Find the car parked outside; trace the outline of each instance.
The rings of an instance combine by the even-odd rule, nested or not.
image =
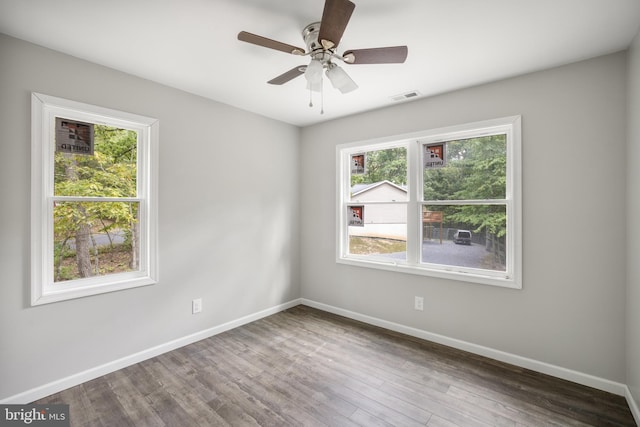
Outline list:
[[[455,244],[462,244],[471,245],[471,232],[468,230],[457,230],[454,235],[453,239]]]

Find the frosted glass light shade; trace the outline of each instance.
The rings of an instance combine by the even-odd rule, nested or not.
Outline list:
[[[357,84],[353,81],[343,69],[337,66],[334,66],[326,71],[326,74],[333,86],[335,88],[339,90],[344,94],[352,91],[358,88]]]
[[[307,89],[318,92],[322,91],[322,76],[323,66],[321,62],[315,59],[311,61],[309,65],[308,65],[304,74],[307,81]]]

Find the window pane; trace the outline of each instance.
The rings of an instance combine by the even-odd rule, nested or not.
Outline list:
[[[102,276],[122,272],[139,270],[139,256],[140,238],[138,214],[139,210],[139,202],[55,202],[53,211],[54,217],[54,282],[58,282],[94,276]]]
[[[425,205],[422,209],[422,262],[427,263],[501,271],[506,271],[506,205]]]
[[[92,155],[61,152],[55,152],[54,191],[55,196],[129,197],[137,197],[137,132],[100,125],[94,125],[94,151]]]
[[[391,258],[401,260],[406,260],[406,243],[407,237],[406,204],[378,204],[347,207],[347,215],[350,219],[348,229],[349,254]]]
[[[351,155],[351,200],[364,202],[371,201],[407,201],[407,151],[405,147],[392,148],[359,153]]]
[[[439,144],[423,144],[423,196],[425,201],[432,200],[466,200],[489,199],[506,199],[506,134],[451,141]],[[430,157],[438,157],[442,144],[446,161],[443,167],[440,162],[431,161]]]

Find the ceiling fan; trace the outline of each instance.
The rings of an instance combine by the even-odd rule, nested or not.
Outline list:
[[[306,45],[306,49],[284,43],[244,31],[238,33],[238,40],[300,56],[310,56],[312,61],[307,65],[299,65],[269,81],[268,84],[279,85],[284,84],[303,74],[307,80],[307,88],[311,91],[322,92],[322,74],[323,70],[334,87],[344,93],[350,92],[358,88],[357,84],[333,60],[339,60],[347,64],[370,64],[403,63],[406,59],[408,52],[407,46],[397,46],[350,50],[346,51],[341,55],[336,53],[336,49],[341,39],[355,7],[354,3],[348,0],[326,0],[321,21],[309,24],[302,30],[302,36]]]

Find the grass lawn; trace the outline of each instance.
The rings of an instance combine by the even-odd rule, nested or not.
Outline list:
[[[406,252],[406,241],[390,239],[370,237],[364,237],[352,236],[349,240],[349,253],[354,254],[366,255],[373,254],[383,254],[401,252]]]

